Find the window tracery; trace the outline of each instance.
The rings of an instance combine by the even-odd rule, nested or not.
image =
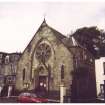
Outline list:
[[[51,55],[51,49],[49,45],[45,43],[41,43],[43,44],[39,44],[36,49],[36,58],[41,62],[46,62],[49,58]]]

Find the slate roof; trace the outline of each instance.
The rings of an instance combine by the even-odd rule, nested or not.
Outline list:
[[[46,24],[46,20],[45,22],[44,20],[45,23],[43,24],[45,24],[52,30],[57,39],[61,41],[68,50],[75,56],[76,55],[76,51],[78,51],[78,49],[83,49],[89,53],[93,56],[90,52],[77,41],[73,36],[69,37],[69,38],[65,36],[61,33],[57,31],[51,27]]]
[[[47,24],[45,18],[44,20],[40,26],[35,34],[27,46],[24,50],[22,54],[23,56],[23,54],[26,49],[30,44],[31,42],[34,38],[37,32],[39,32],[42,28],[42,27],[46,26],[51,29],[51,30],[59,41],[61,41],[66,47],[67,41],[68,38],[64,35],[51,27]],[[70,43],[69,42],[69,44],[70,44]]]
[[[39,32],[42,28],[42,27],[46,26],[51,29],[51,30],[59,41],[62,43],[63,43],[64,46],[74,55],[75,55],[74,51],[72,51],[72,48],[81,48],[86,49],[84,48],[77,42],[77,45],[74,45],[72,38],[72,37],[69,38],[64,35],[53,28],[51,27],[47,24],[45,18],[44,20],[40,26],[35,34],[27,46],[24,50],[21,56],[22,56],[27,47],[29,46],[31,42],[34,38],[37,32]]]

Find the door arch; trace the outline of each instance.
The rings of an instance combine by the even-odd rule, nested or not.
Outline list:
[[[34,73],[36,73],[35,76],[35,82],[34,80],[35,84],[34,82],[35,86],[35,90],[39,92],[47,91],[48,87],[48,73],[46,69],[42,66],[42,65],[38,67],[36,71],[38,71]]]

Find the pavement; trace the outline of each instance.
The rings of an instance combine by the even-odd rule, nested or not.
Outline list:
[[[0,97],[0,103],[18,103],[17,98],[17,96],[13,96],[9,97]]]

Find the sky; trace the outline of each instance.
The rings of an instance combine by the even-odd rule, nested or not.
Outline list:
[[[57,0],[46,0],[25,0],[13,0],[9,1],[3,0],[5,1],[0,1],[0,51],[3,52],[10,52],[8,53],[17,52],[23,52],[23,51],[28,44],[32,38],[43,21],[45,16],[47,24],[60,32],[66,36],[72,32],[74,32],[77,30],[76,29],[87,26],[89,27],[92,26],[96,26],[100,29],[105,29],[105,1],[92,1],[94,2],[88,1],[84,2],[83,0],[61,0],[55,1]]]

